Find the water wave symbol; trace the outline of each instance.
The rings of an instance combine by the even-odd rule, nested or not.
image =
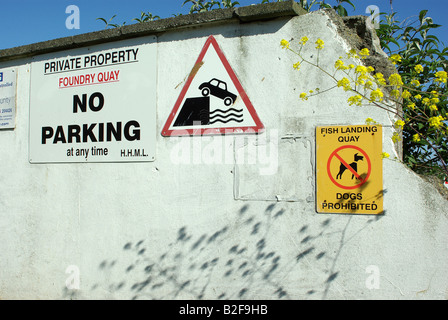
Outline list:
[[[210,120],[209,124],[213,124],[219,122],[223,123],[227,123],[232,121],[240,123],[244,121],[243,118],[243,113],[242,115],[243,109],[241,109],[229,108],[228,110],[224,110],[218,109],[210,113]]]

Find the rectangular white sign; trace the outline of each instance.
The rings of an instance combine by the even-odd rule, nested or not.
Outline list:
[[[50,56],[36,58],[31,67],[30,126],[30,163],[71,162],[119,162],[154,161],[156,148],[156,82],[157,44],[156,37],[148,37],[140,40],[128,40],[123,42],[73,50]]]
[[[13,69],[0,69],[0,129],[8,129],[15,128],[16,97],[16,71]]]

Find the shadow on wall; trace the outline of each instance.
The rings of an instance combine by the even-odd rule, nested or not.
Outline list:
[[[294,242],[297,252],[291,256],[282,256],[272,248],[279,246],[277,235],[271,227],[276,223],[288,223],[281,220],[287,210],[275,207],[279,204],[269,204],[262,215],[250,215],[249,205],[244,205],[239,211],[235,223],[226,225],[217,231],[194,238],[184,226],[177,231],[176,240],[163,252],[150,251],[149,240],[143,239],[137,242],[124,244],[121,258],[114,260],[104,260],[98,266],[99,273],[98,282],[91,287],[89,294],[84,289],[79,292],[64,289],[64,298],[79,299],[81,295],[102,295],[107,299],[117,297],[121,299],[262,299],[297,299],[298,293],[301,299],[325,299],[332,282],[336,280],[339,272],[335,270],[336,262],[345,242],[345,231],[351,221],[350,217],[339,236],[340,243],[333,248],[324,250],[317,250],[317,239],[328,234],[335,234],[331,227],[331,218],[325,219],[314,234],[306,223],[293,232],[297,237]],[[288,278],[293,272],[296,279],[298,274],[303,273],[299,277],[307,282],[303,287],[295,288],[295,292],[291,295],[284,289],[285,283],[290,283]],[[309,275],[305,271],[311,263],[313,268],[313,274],[319,273],[318,283],[314,282],[311,289]],[[300,265],[305,263],[305,269]],[[369,219],[366,223],[374,221]]]

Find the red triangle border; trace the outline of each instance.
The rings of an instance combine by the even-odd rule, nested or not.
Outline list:
[[[168,137],[175,136],[209,135],[213,134],[217,135],[222,134],[235,134],[260,133],[264,132],[264,127],[253,106],[250,100],[225,56],[218,44],[215,38],[211,34],[208,38],[181,92],[176,102],[174,107],[169,116],[162,131],[162,136]],[[179,129],[170,130],[170,128],[185,96],[196,74],[195,70],[197,66],[201,64],[204,57],[208,50],[211,44],[213,46],[237,90],[239,95],[245,104],[256,126],[245,127],[203,128]]]

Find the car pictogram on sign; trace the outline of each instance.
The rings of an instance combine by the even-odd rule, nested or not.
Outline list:
[[[227,90],[227,86],[226,82],[220,80],[215,78],[214,78],[209,81],[210,82],[206,82],[202,83],[199,87],[199,90],[201,90],[203,96],[206,97],[210,95],[210,94],[223,100],[225,105],[228,106],[232,105],[236,99],[237,96]]]

